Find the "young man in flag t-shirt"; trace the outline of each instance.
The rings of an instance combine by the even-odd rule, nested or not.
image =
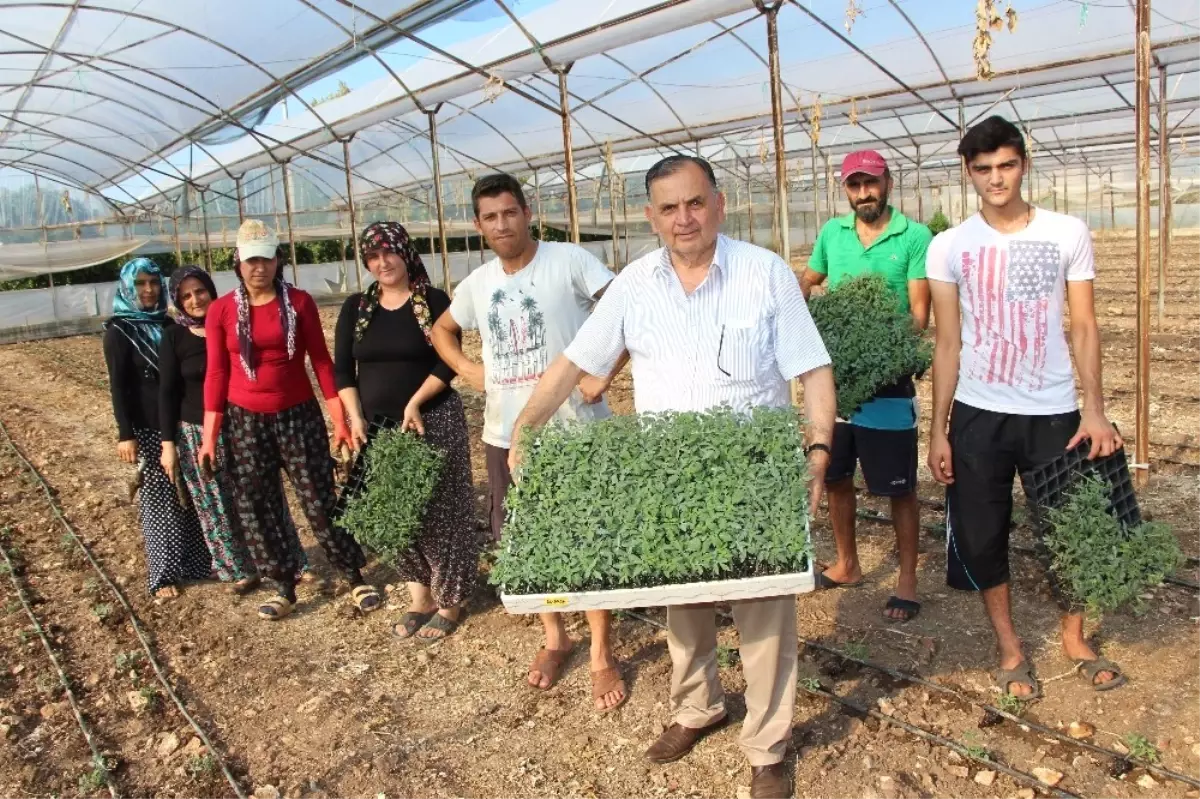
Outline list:
[[[1093,296],[1094,258],[1090,232],[1082,220],[1031,206],[1021,195],[1021,185],[1028,163],[1023,136],[1014,125],[995,115],[967,131],[958,148],[983,207],[979,213],[934,238],[928,250],[927,270],[937,330],[933,372],[933,414],[928,463],[935,479],[947,486],[947,583],[956,589],[980,591],[997,639],[1001,666],[996,678],[1000,690],[1022,698],[1041,695],[1032,665],[1025,657],[1011,617],[1008,548],[1014,474],[1048,462],[1084,440],[1091,440],[1090,457],[1109,455],[1124,445],[1105,415],[1101,374],[1101,350]],[[1083,636],[1083,614],[1066,599],[1051,571],[1050,586],[1063,609],[1061,628],[1063,649],[1095,691],[1108,690],[1125,683],[1119,666],[1096,655]],[[1078,410],[1071,358],[1073,352],[1083,396],[1082,411]],[[1064,330],[1064,297],[1070,313],[1070,350]]]

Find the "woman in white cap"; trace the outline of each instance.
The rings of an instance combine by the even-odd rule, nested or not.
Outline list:
[[[235,503],[244,534],[260,574],[277,582],[278,593],[258,608],[261,619],[280,620],[290,613],[296,602],[295,584],[299,566],[290,537],[296,532],[285,523],[285,500],[280,491],[279,469],[286,470],[314,534],[330,561],[349,581],[354,602],[361,612],[370,612],[382,605],[378,591],[365,583],[360,571],[365,564],[364,554],[352,536],[330,522],[335,498],[333,467],[325,423],[304,366],[307,353],[333,423],[335,447],[349,446],[351,438],[342,403],[336,392],[332,363],[315,303],[309,294],[285,283],[281,275],[278,237],[259,220],[246,220],[239,230],[233,264],[241,285],[211,305],[205,321],[208,340],[201,463],[209,469],[216,461],[217,442],[224,420],[229,438],[227,468],[233,472]]]

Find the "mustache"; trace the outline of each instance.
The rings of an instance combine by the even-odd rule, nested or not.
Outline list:
[[[869,199],[861,200],[853,205],[857,207],[864,205],[868,205],[880,203],[880,198],[867,198]]]

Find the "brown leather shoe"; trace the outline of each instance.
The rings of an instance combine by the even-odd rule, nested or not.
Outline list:
[[[752,767],[752,778],[750,792],[751,799],[790,799],[793,795],[792,782],[784,763],[780,762],[772,765]]]
[[[690,728],[677,723],[671,724],[645,752],[646,758],[655,763],[666,764],[677,761],[686,755],[703,738],[727,724],[727,717],[723,717],[719,720],[699,729]]]

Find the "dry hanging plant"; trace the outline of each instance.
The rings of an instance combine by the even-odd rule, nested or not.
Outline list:
[[[820,95],[815,95],[814,103],[808,117],[810,128],[810,137],[813,145],[818,146],[820,138],[821,122],[823,113]]]
[[[855,0],[848,0],[846,9],[844,26],[848,34],[851,32],[855,21],[858,16],[865,16],[864,10],[857,4]]]
[[[977,80],[990,80],[994,74],[990,62],[990,51],[992,44],[992,31],[999,32],[1007,25],[1009,32],[1015,32],[1018,22],[1018,13],[1009,3],[1002,17],[998,12],[995,0],[978,0],[976,11],[976,32],[973,44],[973,57],[975,61]]]
[[[505,89],[505,84],[503,79],[497,75],[490,73],[483,87],[483,97],[489,103],[493,102],[502,94]]]
[[[850,100],[850,107],[848,115],[848,121],[853,126],[858,126],[858,112],[856,100],[853,96]]]
[[[769,152],[765,137],[765,133],[760,130],[760,138],[758,151],[758,155],[761,165],[765,167],[768,161]]]

